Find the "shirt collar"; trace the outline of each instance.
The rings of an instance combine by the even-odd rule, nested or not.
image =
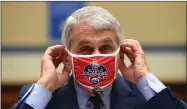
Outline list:
[[[74,80],[74,84],[77,95],[77,97],[78,103],[81,109],[83,108],[84,109],[86,106],[87,102],[90,97],[89,93],[82,88],[81,87],[77,82],[78,81]],[[112,88],[112,84],[110,84],[102,93],[103,98],[105,103],[107,106],[108,108],[110,105],[110,95]]]

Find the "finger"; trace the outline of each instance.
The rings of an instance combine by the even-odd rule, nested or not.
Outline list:
[[[55,72],[55,67],[53,62],[52,61],[51,57],[48,57],[46,56],[42,58],[41,63],[41,73],[50,73],[48,72],[52,73]]]
[[[71,71],[70,67],[65,65],[62,71],[62,73],[58,73],[58,77],[60,82],[62,83],[60,84],[64,84],[68,79]]]
[[[63,45],[53,45],[55,46],[48,47],[44,54],[45,55],[47,55],[54,56],[55,52],[57,55],[59,51],[60,52],[66,47]]]
[[[66,48],[62,45],[57,45],[49,47],[48,47],[45,53],[44,52],[44,57],[52,57],[50,59],[52,60],[56,68],[57,68],[59,64],[63,61],[63,57],[62,59],[63,55],[63,54],[65,50],[63,49]]]
[[[60,60],[63,60],[65,56],[66,58],[67,56],[67,50],[66,52],[65,47],[60,47],[56,49],[55,50],[56,53],[57,51],[57,55]]]
[[[132,48],[126,47],[125,48],[125,52],[127,53],[125,53],[131,62],[132,63],[134,63],[135,57],[131,49]]]
[[[124,59],[124,54],[120,49],[120,61],[124,61],[125,57]]]
[[[60,54],[59,55],[59,56],[53,58],[53,62],[54,62],[56,69],[60,63],[61,63],[65,64],[67,59],[67,53],[65,52]]]
[[[135,57],[131,49],[132,48],[126,47],[121,49],[120,48],[120,52],[125,54],[122,55],[126,54],[129,59],[130,59],[131,63],[134,63]]]
[[[138,41],[130,39],[125,39],[127,40],[123,40],[120,45],[120,46],[123,51],[125,47],[130,47],[131,48],[133,53],[138,52],[142,52],[142,48],[139,43]]]

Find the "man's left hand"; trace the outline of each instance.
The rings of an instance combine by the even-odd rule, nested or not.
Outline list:
[[[140,78],[148,73],[149,73],[149,69],[147,65],[145,56],[141,46],[137,40],[127,39],[126,39],[122,41],[120,45],[120,61],[119,68],[123,77],[132,82],[136,84]],[[131,65],[127,67],[124,61],[124,55],[125,53],[131,62]]]

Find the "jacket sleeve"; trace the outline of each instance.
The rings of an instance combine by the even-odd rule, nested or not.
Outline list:
[[[27,104],[25,102],[26,97],[29,95],[33,88],[34,84],[30,84],[28,85],[23,86],[23,88],[21,90],[19,94],[19,97],[18,102],[13,105],[10,109],[35,109],[33,108]]]
[[[35,109],[26,103],[24,102],[22,103],[18,106],[16,106],[18,107],[14,106],[9,109]]]
[[[172,91],[171,91],[170,87],[168,87],[166,88],[157,94],[148,101],[147,102],[144,108],[141,109],[187,109],[187,104],[183,101],[176,97]]]

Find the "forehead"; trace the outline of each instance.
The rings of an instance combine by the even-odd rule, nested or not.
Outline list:
[[[84,41],[84,43],[88,43],[90,41],[94,41],[105,40],[105,42],[110,41],[114,42],[112,43],[117,43],[116,32],[114,30],[110,29],[99,29],[101,30],[96,29],[91,26],[87,24],[80,24],[76,26],[75,26],[71,34],[70,41],[71,41],[70,44],[75,44],[76,42],[76,44],[80,42],[81,40],[81,42]]]

